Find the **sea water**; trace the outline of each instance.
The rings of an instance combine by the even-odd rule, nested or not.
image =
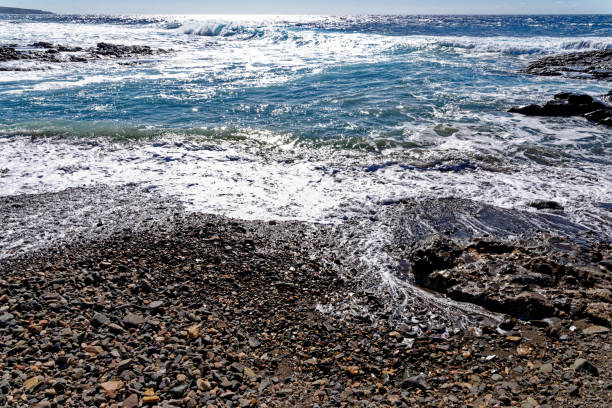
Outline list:
[[[511,106],[548,101],[557,91],[584,92],[597,97],[610,91],[610,83],[559,77],[536,77],[517,73],[532,60],[551,54],[612,48],[612,16],[115,16],[0,16],[0,43],[26,49],[37,40],[87,48],[101,42],[162,48],[171,52],[142,58],[54,64],[26,61],[7,63],[21,70],[0,72],[0,196],[60,191],[70,187],[127,185],[180,201],[187,209],[247,219],[290,219],[337,223],[375,213],[381,206],[398,200],[455,197],[512,209],[536,211],[527,205],[536,198],[560,202],[568,219],[609,239],[612,196],[612,130],[580,118],[538,118],[506,113]]]

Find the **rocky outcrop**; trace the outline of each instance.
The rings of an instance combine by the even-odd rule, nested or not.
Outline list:
[[[600,51],[595,51],[572,53],[561,55],[542,58],[532,63],[520,72],[533,75],[548,76],[565,76],[589,79],[612,80],[612,50],[602,50]]]
[[[510,113],[517,113],[529,116],[563,117],[580,116],[584,117],[590,121],[601,125],[612,126],[612,107],[595,100],[589,95],[566,93],[557,93],[553,100],[549,101],[543,105],[533,104],[521,107],[514,107],[509,110]]]
[[[18,49],[14,46],[0,46],[0,62],[6,62],[23,60],[53,63],[78,62],[87,62],[102,59],[112,58],[116,59],[125,58],[133,58],[163,54],[168,53],[170,50],[158,49],[154,49],[148,46],[133,45],[133,46],[111,44],[102,42],[98,43],[96,47],[85,48],[81,47],[72,47],[60,44],[56,45],[48,42],[38,42],[31,44],[27,48]],[[0,66],[0,70],[8,71],[13,70],[21,70],[21,67],[9,66]]]
[[[446,295],[455,300],[477,304],[492,311],[502,313],[526,320],[535,320],[554,317],[574,319],[583,318],[608,326],[612,323],[611,282],[608,271],[610,247],[602,247],[587,249],[556,240],[543,241],[541,245],[532,247],[520,242],[505,242],[478,240],[461,246],[445,238],[433,237],[418,243],[409,253],[407,258],[414,281],[417,285]],[[567,247],[573,248],[568,252]]]

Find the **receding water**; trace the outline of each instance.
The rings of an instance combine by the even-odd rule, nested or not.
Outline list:
[[[38,40],[83,47],[105,42],[172,49],[172,53],[134,60],[55,64],[24,61],[9,63],[31,71],[2,72],[0,79],[0,196],[55,191],[75,186],[136,184],[140,188],[175,197],[192,209],[245,218],[280,218],[335,222],[369,213],[391,199],[453,197],[470,199],[507,208],[525,209],[532,199],[559,200],[571,220],[610,236],[609,211],[612,195],[610,128],[595,126],[580,118],[528,118],[505,113],[510,106],[545,101],[558,91],[586,92],[595,96],[609,92],[610,83],[574,79],[532,77],[515,73],[530,61],[544,55],[581,50],[612,48],[612,16],[525,16],[519,17],[433,16],[296,17],[278,16],[136,16],[114,17],[84,16],[0,17],[0,42],[25,48]]]

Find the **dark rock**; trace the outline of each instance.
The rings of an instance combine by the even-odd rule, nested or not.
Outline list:
[[[512,330],[516,325],[518,321],[515,317],[511,316],[506,316],[502,322],[498,325],[499,328],[506,331]]]
[[[564,209],[562,205],[555,201],[545,200],[537,200],[530,202],[528,205],[531,207],[542,210],[543,209],[562,210]]]
[[[424,376],[421,375],[417,376],[409,376],[408,371],[406,371],[402,380],[402,388],[418,388],[424,390],[431,388],[425,380]]]
[[[518,274],[513,276],[511,281],[514,283],[529,285],[535,284],[536,285],[547,287],[554,286],[555,282],[551,276],[543,274],[535,273],[527,273],[523,274]]]
[[[256,348],[260,346],[261,344],[261,343],[257,338],[253,337],[249,337],[248,339],[249,345],[252,348]]]
[[[5,313],[1,315],[0,316],[0,327],[7,325],[13,320],[15,316],[13,314],[9,313]]]
[[[25,53],[15,50],[15,48],[11,47],[0,46],[0,62],[13,61],[15,60],[30,59],[29,55]]]
[[[555,99],[543,105],[534,104],[521,107],[514,107],[509,110],[510,113],[517,113],[529,116],[565,117],[578,116],[582,116],[593,122],[606,125],[608,118],[612,119],[612,108],[598,101],[594,101],[592,97],[588,95],[575,94],[569,93],[561,93],[555,95]]]
[[[31,47],[40,48],[44,48],[49,49],[54,48],[54,46],[53,44],[49,42],[45,42],[41,41],[42,42],[36,42],[30,45]]]
[[[575,397],[579,396],[580,390],[579,386],[575,385],[570,385],[567,390],[569,395],[573,397]]]
[[[501,242],[480,240],[474,244],[469,246],[468,249],[474,249],[480,253],[503,254],[512,252],[515,246],[506,244]]]
[[[585,118],[590,121],[601,124],[607,124],[602,122],[609,121],[611,117],[612,119],[612,109],[600,109],[588,113],[584,115]]]
[[[100,313],[95,313],[91,321],[91,323],[94,327],[98,327],[107,325],[111,323],[111,320],[106,316]]]
[[[585,359],[583,358],[577,358],[571,367],[574,371],[579,372],[583,372],[588,373],[594,376],[598,376],[599,372],[598,368],[593,365]]]
[[[593,99],[591,96],[583,94],[572,94],[570,93],[567,98],[568,104],[573,105],[587,105],[593,103]]]
[[[612,78],[612,50],[603,50],[599,51],[594,51],[570,53],[561,55],[542,58],[532,63],[520,72],[533,75],[548,76],[559,76],[563,75],[581,78],[596,79],[608,79]]]
[[[430,274],[435,271],[446,269],[453,267],[457,259],[463,251],[452,241],[437,237],[423,241],[416,249],[414,249],[408,258],[411,263],[411,268],[414,275],[415,281],[418,285],[427,286],[427,281]]]
[[[157,311],[158,310],[163,306],[164,302],[160,300],[156,300],[158,301],[153,301],[148,304],[148,306],[149,310],[153,311]]]
[[[145,323],[145,319],[141,316],[132,313],[128,313],[124,318],[123,320],[123,324],[127,327],[131,327],[136,328],[144,324]]]
[[[178,397],[182,397],[188,387],[188,385],[186,384],[181,384],[183,385],[176,386],[170,389],[170,392],[173,396]]]
[[[119,45],[101,42],[97,44],[97,47],[90,52],[95,55],[106,56],[121,57],[125,57],[139,55],[153,55],[153,50],[148,46],[131,46]]]

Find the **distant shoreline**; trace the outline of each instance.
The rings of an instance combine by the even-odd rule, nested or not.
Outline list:
[[[50,14],[50,15],[55,13],[47,11],[32,9],[15,8],[11,7],[0,7],[0,14]]]

